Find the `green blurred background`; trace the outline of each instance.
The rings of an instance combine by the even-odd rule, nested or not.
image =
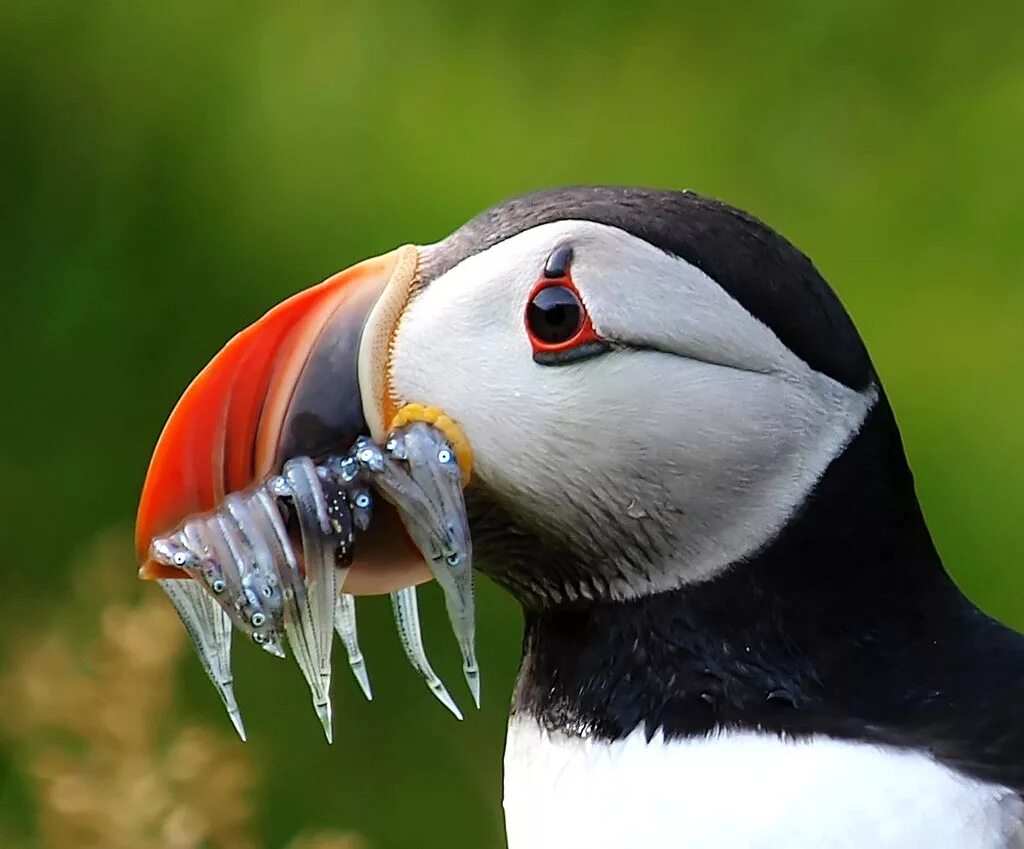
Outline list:
[[[899,416],[931,527],[950,570],[973,598],[995,615],[1024,629],[1024,536],[1020,533],[1024,399],[1024,4],[1006,3],[792,2],[761,4],[399,2],[229,3],[211,0],[158,3],[4,0],[0,7],[2,357],[5,401],[0,419],[0,498],[4,552],[0,664],[13,665],[17,637],[98,617],[107,598],[69,605],[74,560],[104,531],[129,531],[148,456],[165,417],[188,380],[232,333],[289,293],[398,243],[434,241],[487,205],[532,188],[582,181],[694,188],[750,209],[807,250],[844,299],[867,341]],[[252,797],[258,846],[281,847],[304,828],[355,831],[371,848],[503,846],[499,795],[503,724],[518,655],[519,612],[492,587],[481,587],[485,709],[458,726],[406,669],[384,603],[363,603],[361,626],[377,699],[367,706],[345,675],[336,681],[337,743],[325,745],[298,672],[243,646],[236,665],[239,696],[252,741],[245,752],[261,775]],[[0,833],[31,847],[42,807],[25,741],[10,733],[0,741]],[[173,718],[229,732],[218,701],[191,655],[183,655]],[[458,666],[434,592],[427,592],[428,644],[462,704]],[[123,572],[136,568],[125,543]]]

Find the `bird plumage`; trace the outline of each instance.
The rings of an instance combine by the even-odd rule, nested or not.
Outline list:
[[[523,603],[526,635],[505,760],[510,847],[627,846],[1016,846],[1022,835],[1020,795],[1024,788],[1024,639],[978,611],[948,577],[927,530],[892,409],[854,324],[809,259],[768,227],[746,213],[692,193],[584,187],[538,193],[498,205],[424,252],[422,289],[404,318],[411,350],[421,348],[442,315],[455,324],[451,340],[471,340],[480,358],[464,397],[441,388],[442,406],[454,409],[483,456],[482,474],[467,494],[479,564]],[[546,372],[519,353],[514,335],[523,283],[555,243],[576,244],[580,293],[612,351],[565,374]],[[398,340],[395,379],[408,392],[438,388],[423,359],[405,358]],[[517,416],[515,456],[487,440],[507,435],[498,416]],[[677,358],[641,364],[651,350]]]
[[[1020,849],[1024,844],[1020,828],[1024,803],[1014,791],[968,778],[920,753],[818,737],[787,739],[772,734],[721,731],[709,736],[666,740],[659,731],[649,741],[642,728],[613,743],[544,729],[529,720],[515,719],[510,725],[505,756],[505,809],[510,849],[692,849]]]
[[[281,305],[229,343],[187,391],[160,439],[140,510],[140,551],[189,514],[215,508],[219,489],[242,488],[286,458],[329,451],[367,432],[392,452],[404,410],[427,411],[449,448],[419,457],[428,479],[458,455],[459,477],[442,477],[455,488],[397,500],[420,553],[404,550],[396,516],[379,510],[347,573],[345,592],[401,592],[432,574],[442,587],[470,681],[476,681],[471,564],[511,592],[524,611],[523,660],[513,701],[506,757],[506,808],[511,849],[892,847],[1008,849],[1024,841],[1024,722],[1024,638],[984,615],[960,592],[943,567],[924,520],[892,407],[863,343],[836,295],[804,254],[753,216],[694,193],[609,187],[581,187],[536,193],[499,204],[433,245],[405,247],[347,270]],[[332,589],[320,594],[321,660],[307,664],[317,699],[329,661]]]

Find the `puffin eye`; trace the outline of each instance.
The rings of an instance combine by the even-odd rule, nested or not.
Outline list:
[[[571,289],[565,286],[556,285],[541,289],[535,293],[527,308],[527,326],[532,337],[546,345],[560,345],[566,343],[579,333],[582,328],[585,312],[578,295]]]
[[[570,245],[564,244],[555,248],[546,262],[541,275],[530,294],[526,307],[525,324],[532,348],[534,361],[543,365],[558,365],[576,361],[608,350],[608,343],[597,335],[571,274],[573,252]]]

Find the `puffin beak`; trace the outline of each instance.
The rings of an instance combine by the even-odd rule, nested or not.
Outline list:
[[[289,298],[230,340],[189,385],[168,419],[153,454],[141,496],[136,525],[136,549],[142,578],[163,580],[188,578],[184,571],[154,560],[150,547],[154,539],[169,534],[188,517],[217,509],[228,494],[242,491],[279,472],[287,459],[300,456],[318,457],[348,449],[360,434],[381,441],[397,411],[388,391],[387,367],[392,337],[416,275],[419,253],[415,246],[407,246],[363,262]],[[415,585],[432,577],[422,557],[400,527],[397,511],[381,499],[369,529],[357,550],[343,589],[350,594],[377,594]]]
[[[228,342],[186,389],[160,435],[145,481],[136,523],[136,545],[141,577],[158,581],[177,609],[240,736],[246,737],[233,690],[230,656],[232,627],[244,632],[269,653],[284,657],[283,636],[304,676],[328,740],[332,740],[331,657],[334,630],[342,637],[353,673],[368,699],[372,695],[356,630],[354,595],[390,593],[403,648],[432,691],[458,718],[462,715],[427,660],[422,640],[414,586],[436,576],[462,653],[464,676],[479,706],[479,672],[475,656],[472,560],[462,489],[471,468],[472,456],[459,427],[435,407],[398,403],[389,382],[389,363],[396,330],[417,276],[419,249],[409,245],[360,264],[286,300]],[[382,495],[370,516],[369,481]],[[353,549],[354,527],[363,533]]]

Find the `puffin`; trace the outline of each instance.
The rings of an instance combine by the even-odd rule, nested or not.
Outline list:
[[[808,257],[755,216],[695,192],[584,185],[536,192],[498,204],[432,245],[408,245],[350,269],[291,299],[244,332],[203,373],[172,415],[160,474],[139,512],[140,547],[162,527],[267,473],[287,457],[346,445],[360,432],[382,439],[397,409],[414,402],[444,411],[472,447],[472,478],[464,492],[476,568],[510,593],[523,609],[522,661],[513,695],[504,758],[504,806],[509,849],[908,849],[1006,849],[1024,846],[1024,639],[971,604],[946,572],[923,516],[893,410],[854,322]],[[396,534],[384,530],[358,550],[344,592],[367,596],[421,583],[431,575]]]

